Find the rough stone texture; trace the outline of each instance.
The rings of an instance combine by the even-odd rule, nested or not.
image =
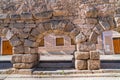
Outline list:
[[[96,51],[90,51],[90,59],[95,60],[95,59],[99,60],[100,58],[100,56],[98,52]]]
[[[34,63],[16,63],[12,65],[14,66],[13,67],[17,69],[29,69],[34,67]]]
[[[97,22],[97,19],[91,18],[87,18],[86,21],[87,24],[97,24],[98,20]]]
[[[21,14],[21,19],[32,19],[32,13],[28,12],[24,13]]]
[[[28,54],[33,53],[34,54],[38,53],[38,48],[36,48],[24,47],[25,53]]]
[[[14,23],[12,24],[11,24],[13,28],[22,29],[25,27],[24,24],[25,23]]]
[[[83,33],[79,33],[76,37],[76,43],[84,42],[86,39],[85,35]]]
[[[53,12],[53,16],[67,16],[68,14],[68,12],[64,10],[56,10]]]
[[[24,45],[24,46],[29,47],[31,47],[32,46],[34,42],[29,40],[25,40]]]
[[[88,70],[96,70],[100,69],[100,60],[88,60],[87,64],[88,62]]]
[[[100,20],[99,23],[104,29],[105,30],[110,30],[111,26],[110,25],[106,19],[102,20]]]
[[[44,23],[43,22],[44,29],[47,31],[51,30],[52,26],[52,23],[48,22]]]
[[[67,32],[71,32],[74,28],[74,26],[70,26],[73,24],[69,23],[68,23],[65,28],[64,31]]]
[[[75,68],[78,70],[86,70],[87,68],[87,61],[85,60],[75,60]]]
[[[86,60],[90,58],[90,53],[88,52],[77,52],[79,51],[75,52],[74,56],[75,54],[75,59],[78,60]]]
[[[24,47],[25,50],[24,53],[29,54],[30,54],[30,47]]]
[[[0,19],[6,19],[7,18],[7,14],[0,14]]]
[[[8,32],[6,34],[6,38],[9,40],[12,38],[13,34],[9,29]]]
[[[85,43],[81,43],[79,48],[81,52],[82,51],[88,51],[88,52],[92,50],[96,50],[96,45],[94,43],[88,42],[83,42]]]
[[[34,54],[38,53],[38,48],[31,48],[30,52]]]
[[[25,63],[32,63],[37,61],[38,55],[36,54],[24,54],[22,57],[22,62]]]
[[[93,31],[90,35],[89,40],[90,42],[97,43],[97,39],[98,35],[97,33]]]
[[[98,13],[97,15],[98,12],[97,9],[93,7],[90,7],[86,9],[85,13],[86,17],[97,17]]]
[[[12,45],[13,46],[17,46],[22,44],[22,43],[18,37],[17,36],[13,36],[10,40],[10,41]]]
[[[43,11],[45,12],[37,13],[33,16],[37,19],[43,19],[50,18],[52,15],[52,11]]]
[[[70,37],[74,37],[78,35],[80,32],[76,27],[75,29],[73,29],[70,33]]]
[[[22,30],[27,33],[28,32],[30,32],[32,28],[28,27],[26,27]]]
[[[36,37],[37,36],[41,33],[36,29],[32,29],[31,34],[31,35]]]
[[[16,54],[24,54],[24,46],[22,45],[18,45],[20,46],[13,47],[13,53]]]
[[[95,69],[97,68],[90,67],[90,63],[93,66],[97,65],[97,60],[92,62],[94,62],[94,64],[91,63],[92,60],[88,60],[91,57],[91,59],[100,59],[97,57],[95,57],[95,53],[91,52],[91,56],[90,57],[88,55],[89,51],[97,49],[96,48],[97,38],[102,32],[106,30],[110,30],[120,26],[120,12],[119,3],[117,6],[118,0],[80,0],[76,2],[78,3],[74,2],[77,0],[54,0],[56,1],[48,0],[0,0],[0,34],[7,37],[7,39],[9,39],[11,44],[14,48],[13,47],[13,52],[16,54],[22,54],[24,55],[23,62],[24,63],[15,63],[13,66],[16,68],[30,68],[34,66],[36,64],[31,63],[26,65],[27,59],[25,57],[27,57],[29,57],[29,56],[23,54],[26,53],[26,54],[37,53],[37,49],[39,45],[39,43],[43,37],[50,33],[54,33],[58,34],[59,33],[67,35],[76,41],[74,42],[76,43],[80,43],[80,50],[83,53],[79,52],[75,52],[75,57],[77,60],[80,59],[87,59],[89,64],[89,69]],[[28,62],[30,62],[34,61],[31,55],[29,59]],[[13,59],[18,60],[13,57]]]
[[[36,24],[27,24],[26,22],[25,27],[28,27],[28,28],[35,28],[36,27]],[[27,21],[26,21],[27,22]]]
[[[12,57],[12,61],[10,62],[15,63],[21,63],[22,61],[22,54],[16,54],[18,55],[14,54]]]

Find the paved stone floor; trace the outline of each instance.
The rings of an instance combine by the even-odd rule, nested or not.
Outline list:
[[[118,77],[117,75],[119,74],[106,74],[108,75],[101,77],[103,76],[99,76],[95,77],[89,76],[83,77],[83,75],[85,75],[87,74],[82,74],[82,76],[79,77],[80,76],[74,76],[76,77],[71,76],[57,77],[49,77],[51,76],[47,77],[41,77],[38,75],[33,75],[35,76],[31,75],[17,75],[14,74],[10,75],[2,75],[4,76],[0,75],[1,76],[3,77],[0,77],[0,80],[120,80],[120,73]],[[95,75],[99,75],[101,74],[97,74]]]
[[[15,79],[11,78],[5,79],[3,80],[120,80],[120,78],[114,77],[110,78],[112,77],[91,77],[83,78],[79,77],[81,78],[13,78]]]

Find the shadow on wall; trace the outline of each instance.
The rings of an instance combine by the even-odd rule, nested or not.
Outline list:
[[[7,62],[2,61],[1,63],[0,61],[0,70],[12,68],[12,63],[9,61],[5,61]]]
[[[101,69],[120,69],[120,61],[101,61]]]

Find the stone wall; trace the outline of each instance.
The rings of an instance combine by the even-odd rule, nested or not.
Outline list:
[[[38,53],[41,55],[69,55],[73,54],[73,53],[75,50],[75,45],[71,45],[71,38],[65,35],[60,34],[56,34],[52,33],[47,35],[44,37],[44,46],[40,46],[38,49]],[[64,42],[64,45],[61,45],[57,46],[56,43],[56,38],[63,38]]]
[[[91,55],[84,59],[78,58],[75,61],[76,65],[77,64],[76,68],[79,69],[99,69],[99,58],[95,59],[95,60],[91,58],[92,53],[94,57],[95,54],[90,52],[96,50],[95,44],[97,43],[97,38],[103,31],[113,29],[120,26],[119,24],[120,22],[120,18],[119,13],[120,15],[120,10],[117,4],[116,4],[118,0],[73,0],[53,0],[55,1],[49,0],[50,1],[44,0],[25,0],[27,1],[21,0],[0,0],[0,29],[1,35],[6,36],[6,37],[11,43],[14,48],[13,47],[14,54],[12,58],[13,66],[15,68],[31,68],[35,66],[38,63],[39,57],[37,54],[38,53],[38,49],[39,43],[44,36],[51,33],[56,33],[68,35],[70,38],[74,39],[75,43],[76,43],[77,47],[76,51],[78,52],[78,54],[82,52],[88,52],[82,55],[87,55]],[[78,68],[80,63],[84,65],[88,65],[88,67],[82,68]],[[94,68],[94,65],[97,65],[97,68]],[[75,56],[77,56],[76,52]],[[89,66],[93,65],[93,67]],[[32,59],[35,58],[37,59]]]

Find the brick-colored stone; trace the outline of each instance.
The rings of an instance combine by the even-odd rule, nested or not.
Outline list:
[[[92,60],[96,59],[100,59],[100,55],[99,52],[95,51],[90,51],[90,59],[94,59]]]
[[[78,70],[86,70],[87,68],[87,61],[85,60],[75,60],[75,68]]]
[[[96,70],[100,69],[100,60],[89,60],[87,61],[88,65],[88,70]]]
[[[86,60],[90,58],[90,53],[88,52],[77,52],[79,51],[75,52],[74,56],[75,54],[75,59],[78,60]]]

